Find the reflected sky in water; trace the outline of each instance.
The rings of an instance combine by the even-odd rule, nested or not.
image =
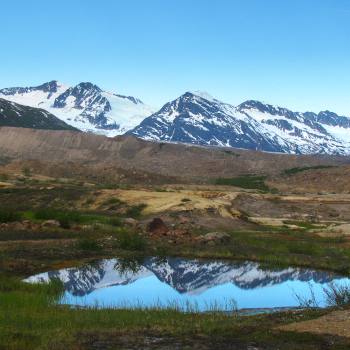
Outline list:
[[[331,282],[338,284],[350,284],[350,279],[339,276],[328,272],[297,268],[274,269],[262,267],[258,262],[235,262],[172,258],[168,258],[161,261],[156,258],[147,258],[141,261],[126,261],[115,259],[104,260],[78,268],[74,268],[52,271],[30,277],[25,281],[32,282],[45,282],[58,277],[63,283],[66,291],[60,303],[85,306],[114,307],[135,307],[139,306],[148,307],[157,306],[168,307],[175,302],[179,306],[185,308],[189,304],[201,311],[209,310],[214,308],[222,310],[231,310],[234,305],[241,309],[293,307],[299,306],[299,302],[296,296],[309,297],[311,287],[320,306],[324,306],[323,289]]]

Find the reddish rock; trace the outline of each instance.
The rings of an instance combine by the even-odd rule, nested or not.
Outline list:
[[[154,218],[147,226],[147,231],[152,234],[161,235],[165,235],[168,233],[169,229],[162,219],[158,218]]]

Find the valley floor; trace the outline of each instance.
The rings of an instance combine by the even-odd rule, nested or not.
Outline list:
[[[182,313],[172,310],[97,310],[75,309],[54,304],[62,288],[54,283],[47,285],[30,285],[19,282],[23,278],[38,272],[77,265],[100,258],[112,257],[177,256],[254,260],[273,266],[302,266],[337,271],[346,275],[350,274],[350,195],[339,193],[298,195],[277,193],[234,186],[215,185],[119,186],[112,186],[45,177],[25,172],[21,174],[2,176],[0,187],[0,349],[266,349],[348,349],[350,345],[349,333],[345,330],[349,327],[349,309],[302,310],[255,316],[240,316],[236,314],[212,313]]]

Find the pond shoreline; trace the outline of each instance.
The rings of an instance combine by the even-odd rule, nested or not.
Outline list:
[[[304,305],[303,301],[312,300],[313,304],[307,305],[325,307],[323,299],[325,288],[332,283],[342,285],[346,283],[350,285],[350,280],[338,274],[317,270],[291,267],[285,268],[271,268],[253,261],[233,261],[214,259],[189,259],[169,257],[165,258],[153,257],[139,258],[120,258],[96,260],[92,263],[63,269],[53,270],[28,277],[23,281],[31,283],[45,283],[58,280],[63,286],[64,294],[59,303],[99,309],[103,308],[120,309],[172,309],[187,312],[203,312],[212,311],[260,314],[274,309],[284,311]]]

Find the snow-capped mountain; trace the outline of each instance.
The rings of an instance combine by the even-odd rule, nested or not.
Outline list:
[[[56,278],[62,281],[66,291],[75,296],[84,296],[98,289],[113,286],[130,284],[142,278],[154,275],[162,282],[166,283],[181,294],[200,294],[211,288],[228,283],[232,283],[242,289],[254,289],[294,280],[305,281],[313,281],[319,283],[329,283],[335,276],[331,274],[308,269],[294,268],[288,268],[281,270],[271,270],[262,268],[258,263],[254,262],[231,263],[220,261],[205,262],[201,260],[191,260],[176,258],[168,258],[161,262],[156,258],[146,258],[136,271],[119,271],[117,259],[104,260],[94,265],[89,265],[78,268],[63,269],[40,274],[27,278],[25,282],[46,282]]]
[[[0,98],[0,126],[17,127],[37,129],[58,130],[77,130],[64,122],[45,110],[38,108],[30,107],[18,104],[17,103]]]
[[[175,100],[166,104],[157,112],[145,119],[135,128],[127,133],[149,140],[190,143],[194,144],[244,148],[265,151],[299,154],[350,154],[350,118],[344,117],[328,111],[321,112],[317,114],[311,112],[301,113],[255,101],[246,101],[238,106],[234,106],[220,101],[205,93],[197,92],[188,92]]]
[[[92,132],[113,136],[122,134],[135,127],[147,116],[153,113],[153,109],[145,104],[139,99],[129,96],[124,96],[101,90],[99,87],[91,83],[81,83],[73,87],[66,86],[56,81],[52,81],[36,87],[24,87],[7,88],[0,90],[0,97],[24,105],[44,109],[53,114],[68,124],[73,126],[83,131]]]
[[[175,100],[166,104],[157,112],[138,99],[130,96],[124,96],[101,90],[98,86],[88,82],[69,87],[54,81],[35,87],[24,87],[0,89],[0,97],[24,105],[44,109],[68,124],[84,131],[113,136],[128,133],[147,140],[186,143],[209,146],[234,147],[264,151],[300,154],[335,154],[346,155],[350,154],[350,118],[327,111],[317,113],[309,112],[301,113],[251,100],[235,106],[220,101],[203,92],[187,92]]]

